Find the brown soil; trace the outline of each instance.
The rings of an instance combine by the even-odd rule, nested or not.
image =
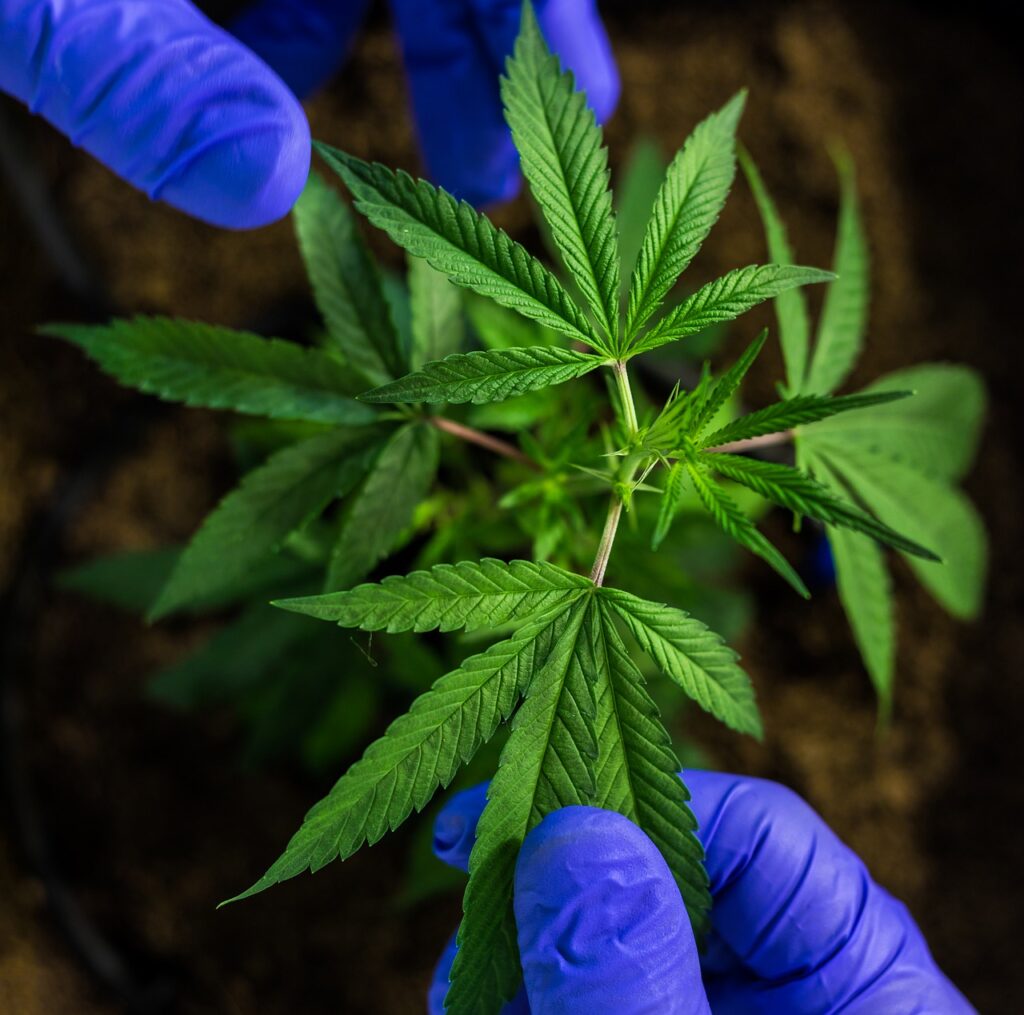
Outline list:
[[[871,343],[855,381],[922,359],[965,360],[986,373],[993,404],[984,451],[968,485],[991,528],[996,549],[986,619],[972,626],[953,624],[902,571],[898,575],[901,646],[895,725],[886,738],[876,739],[874,703],[832,594],[803,607],[759,568],[749,569],[759,595],[759,622],[743,647],[764,707],[769,736],[763,748],[697,722],[692,730],[720,765],[782,779],[806,795],[918,918],[941,964],[981,1010],[1007,1010],[1007,998],[1024,996],[1024,970],[1012,952],[1024,929],[1016,861],[1024,854],[1020,668],[1024,647],[1015,612],[1021,598],[1017,523],[1022,507],[1012,415],[1020,403],[1022,365],[1010,301],[1022,262],[1011,232],[1020,219],[1022,86],[1006,40],[966,18],[903,5],[760,4],[751,2],[632,17],[608,14],[624,80],[624,99],[609,134],[615,162],[635,134],[647,131],[673,147],[699,118],[743,84],[752,90],[742,134],[770,180],[806,263],[828,263],[836,192],[825,143],[841,137],[856,158],[876,267]],[[32,620],[27,654],[12,660],[25,712],[25,758],[62,877],[85,913],[147,982],[173,985],[171,1010],[186,1012],[406,1012],[420,1010],[430,966],[459,909],[455,898],[396,915],[389,902],[404,843],[387,844],[241,906],[214,913],[214,901],[253,878],[293,829],[320,789],[286,771],[246,772],[236,764],[237,732],[226,716],[173,716],[138,695],[153,664],[175,657],[195,634],[184,625],[149,628],[45,587]],[[281,317],[305,291],[288,223],[247,235],[216,232],[150,203],[19,114],[16,125],[118,307],[171,312],[234,324]],[[106,440],[116,411],[137,406],[62,345],[30,335],[35,322],[84,313],[63,291],[12,202],[0,193],[0,588],[12,580],[25,542],[60,482]],[[155,545],[186,536],[230,480],[221,424],[210,414],[167,411],[143,428],[105,478],[83,497],[62,546],[41,547],[63,562],[116,548]],[[0,845],[0,1009],[22,1015],[109,1012],[121,1007],[77,960],[47,908],[44,889],[13,841]],[[399,72],[390,41],[380,28],[364,37],[338,85],[310,107],[315,134],[391,164],[416,165]],[[694,272],[702,277],[764,256],[750,198],[740,185]],[[751,400],[767,398],[779,364],[764,358]],[[522,204],[502,213],[510,228],[526,228]]]

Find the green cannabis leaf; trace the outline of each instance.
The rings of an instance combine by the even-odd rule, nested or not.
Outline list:
[[[699,125],[670,164],[658,193],[632,277],[625,326],[627,346],[657,309],[697,252],[720,214],[735,175],[735,132],[745,101],[745,93],[741,92]]]
[[[461,299],[458,291],[443,274],[436,271],[424,260],[412,256],[409,260],[409,280],[411,344],[410,367],[418,371],[424,364],[461,351],[464,334]]]
[[[439,786],[446,786],[457,771],[495,731],[499,723],[506,719],[538,667],[543,667],[559,645],[569,611],[564,606],[532,620],[511,637],[466,660],[458,669],[440,679],[429,691],[417,698],[407,714],[396,720],[335,785],[330,794],[307,814],[305,821],[280,858],[254,886],[235,898],[245,898],[307,869],[316,871],[335,858],[347,858],[364,843],[377,842],[387,830],[396,828],[415,809],[422,809]]]
[[[390,576],[378,584],[366,584],[334,594],[280,601],[274,605],[350,627],[371,631],[385,630],[391,633],[408,630],[419,632],[437,629],[443,632],[501,626],[553,608],[566,600],[578,598],[580,590],[590,586],[586,579],[550,564],[515,561],[509,564],[488,557],[477,563],[467,561],[452,565],[443,564],[404,576]]]
[[[395,431],[376,457],[370,470],[345,507],[336,541],[331,554],[325,585],[328,590],[342,589],[364,577],[389,552],[412,521],[415,508],[425,496],[436,474],[439,455],[439,433],[423,423],[410,423]]]
[[[810,594],[803,581],[784,557],[756,527],[724,489],[712,479],[703,463],[691,460],[685,463],[688,474],[701,501],[716,523],[738,543],[762,558],[804,598],[809,598]]]
[[[127,385],[170,401],[179,401],[189,406],[229,410],[274,418],[345,424],[371,423],[374,413],[351,397],[362,387],[345,367],[321,351],[247,333],[179,319],[139,316],[99,326],[52,324],[41,327],[41,333],[66,339],[78,346],[105,371]]]
[[[680,610],[641,599],[625,592],[606,590],[603,596],[609,606],[623,621],[642,649],[650,655],[664,674],[674,681],[700,706],[737,731],[761,737],[762,728],[749,679],[739,665],[737,655],[703,624]]]
[[[204,523],[181,557],[150,613],[151,620],[163,617],[191,601],[239,580],[246,571],[280,546],[288,535],[322,512],[329,502],[351,490],[363,475],[368,461],[379,452],[382,434],[362,428],[337,429],[280,450],[246,476],[239,487],[227,495]]]
[[[979,377],[967,368],[945,364],[925,364],[892,373],[857,395],[832,396],[855,365],[862,348],[868,308],[869,254],[858,206],[852,161],[843,151],[835,157],[840,183],[839,222],[834,260],[837,277],[828,288],[814,347],[810,350],[810,321],[803,300],[776,298],[790,399],[725,425],[705,440],[705,447],[732,444],[791,429],[799,461],[835,498],[864,505],[884,527],[899,531],[900,539],[855,522],[851,527],[900,549],[923,584],[955,616],[972,617],[980,607],[988,551],[981,518],[954,484],[963,475],[975,455],[986,397]],[[885,715],[891,711],[896,645],[896,629],[891,583],[879,546],[836,526],[850,526],[851,519],[817,514],[827,524],[841,600]],[[753,160],[744,153],[742,163],[764,221],[770,254],[777,260],[792,260],[781,220]],[[796,488],[768,490],[769,466],[748,466],[742,479],[725,457],[725,472],[778,501],[794,507],[801,498]],[[921,543],[935,552],[921,555]]]
[[[347,208],[318,174],[311,173],[307,185],[294,209],[295,229],[318,307],[324,319],[333,346],[369,383],[378,384],[406,372],[408,366],[384,291],[381,276],[364,243]]]
[[[806,373],[810,335],[810,322],[805,293],[798,288],[780,293],[774,301],[786,376],[785,391],[791,395],[800,391]],[[754,162],[747,151],[741,147],[738,154],[740,163],[752,192],[764,226],[769,256],[773,262],[784,265],[794,264],[794,258],[787,236],[785,226]]]
[[[502,85],[502,96],[513,139],[520,154],[523,171],[551,229],[551,234],[567,268],[582,293],[601,330],[604,348],[614,347],[617,340],[619,277],[619,252],[610,190],[606,151],[601,132],[583,94],[575,90],[573,76],[560,70],[558,59],[548,51],[531,7],[525,6],[520,33]]]
[[[866,237],[860,220],[852,162],[847,154],[841,153],[837,160],[841,189],[840,214],[833,262],[836,279],[828,288],[811,360],[802,390],[808,393],[830,393],[843,383],[860,355],[867,318],[869,290],[869,263]]]
[[[601,602],[601,623],[593,628],[595,669],[598,676],[595,727],[599,753],[595,769],[595,805],[619,812],[639,825],[661,851],[674,875],[699,940],[707,929],[710,894],[707,875],[703,866],[703,850],[695,834],[698,825],[688,805],[689,793],[678,773],[679,764],[638,667],[634,663],[616,629],[608,603]],[[665,642],[671,646],[669,660],[682,671],[698,671],[700,664],[679,650],[681,644],[694,649],[694,658],[703,662],[714,655],[714,636],[687,617],[681,626],[686,636]],[[761,727],[748,692],[736,691],[743,703],[738,709],[750,722],[750,732],[758,736]],[[667,626],[671,633],[681,611],[675,611]],[[698,641],[704,643],[701,649],[693,648]],[[649,605],[640,601],[640,610]],[[709,669],[719,669],[709,661]]]
[[[567,381],[590,372],[606,362],[601,356],[541,345],[535,348],[518,348],[487,350],[451,355],[442,360],[425,364],[422,369],[362,395],[362,401],[389,403],[483,403],[500,401]]]
[[[797,469],[775,463],[728,454],[719,453],[703,458],[719,474],[750,488],[762,496],[798,514],[834,525],[844,526],[869,535],[876,540],[917,557],[932,561],[941,560],[936,554],[852,505],[834,496],[826,486],[817,482]]]
[[[415,181],[405,173],[394,173],[379,164],[371,164],[316,141],[313,146],[346,183],[356,199],[356,207],[409,253],[424,258],[458,285],[472,289],[564,335],[599,348],[600,344],[588,321],[553,274],[544,265],[468,205],[423,180]]]
[[[648,351],[702,331],[714,324],[732,320],[758,304],[787,290],[804,285],[827,281],[835,277],[832,273],[810,268],[770,264],[737,269],[704,286],[668,314],[649,331],[629,346],[630,355]]]
[[[907,398],[913,392],[897,390],[878,390],[855,395],[837,396],[799,395],[747,414],[725,425],[712,433],[701,438],[702,447],[717,447],[734,442],[782,432],[801,425],[818,422],[847,411],[881,405]],[[872,413],[869,420],[878,418],[878,414]]]

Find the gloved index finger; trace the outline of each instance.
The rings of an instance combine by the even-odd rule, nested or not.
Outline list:
[[[60,4],[15,0],[0,0],[0,88],[21,100],[122,177],[150,195],[214,224],[243,229],[265,224],[287,213],[306,181],[310,157],[309,128],[300,104],[280,79],[255,55],[184,0],[66,0]]]

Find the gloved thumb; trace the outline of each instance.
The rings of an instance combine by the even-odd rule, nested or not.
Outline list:
[[[594,808],[574,806],[550,814],[526,837],[516,867],[514,905],[526,990],[532,1015],[711,1015],[702,983],[696,944],[680,893],[663,857],[644,832],[622,815]]]

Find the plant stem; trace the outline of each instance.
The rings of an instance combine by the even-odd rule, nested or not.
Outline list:
[[[793,438],[794,430],[785,430],[774,433],[743,439],[704,449],[705,451],[715,453],[736,453],[789,443]]]
[[[602,586],[625,501],[616,489],[612,494],[604,527],[596,556],[592,568],[590,577],[596,586]],[[625,423],[630,439],[639,431],[637,416],[626,364],[622,361],[616,361],[613,365],[617,385],[625,417]],[[632,466],[623,481],[627,485],[632,482],[636,471],[636,466]]]
[[[590,577],[596,586],[601,586],[603,582],[622,511],[623,501],[617,493],[613,493],[597,553],[595,558]]]
[[[625,411],[627,428],[631,438],[639,429],[635,406],[632,394],[626,363],[620,360],[614,363],[613,367],[620,396]]]
[[[489,434],[441,416],[432,416],[429,421],[437,428],[467,442],[475,444],[502,456],[519,462],[526,465],[535,470],[539,468],[535,462],[513,445]]]

